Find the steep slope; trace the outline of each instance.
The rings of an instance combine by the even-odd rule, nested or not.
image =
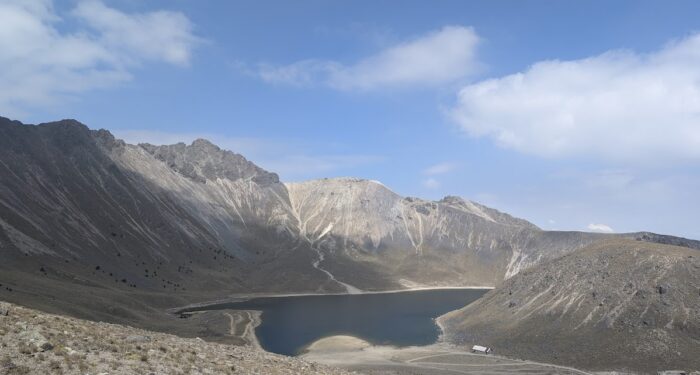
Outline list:
[[[348,178],[338,178],[286,184],[294,214],[300,224],[300,232],[324,257],[323,266],[341,279],[350,280],[353,273],[348,264],[359,263],[382,274],[389,275],[403,286],[424,285],[493,285],[500,280],[511,256],[513,244],[541,230],[531,224],[457,197],[449,197],[437,202],[401,197],[377,181]],[[370,283],[358,284],[362,289],[375,289]]]
[[[493,286],[529,267],[578,249],[605,238],[621,237],[700,248],[700,242],[649,233],[637,233],[616,235],[576,232],[556,232],[544,231],[526,221],[458,197],[446,197],[439,201],[430,201],[398,195],[379,182],[354,178],[336,178],[286,184],[293,214],[300,234],[318,253],[323,262],[318,265],[331,272],[335,278],[363,289],[379,289],[387,286],[373,278],[357,277],[370,269],[405,287],[457,285]]]
[[[611,236],[588,233],[543,231],[530,223],[467,200],[451,196],[435,202],[402,197],[375,181],[345,178],[283,184],[276,174],[263,170],[236,153],[223,150],[205,140],[166,146],[128,145],[105,130],[93,131],[73,119],[33,126],[0,118],[0,272],[0,298],[52,311],[65,312],[84,317],[143,324],[150,326],[164,322],[162,308],[229,295],[254,292],[351,292],[393,289],[417,286],[497,285],[524,269]],[[695,241],[643,233],[626,235],[648,241],[698,247]]]
[[[146,147],[126,145],[105,131],[91,131],[83,125],[71,120],[35,126],[0,119],[0,285],[0,298],[54,311],[66,311],[79,316],[115,321],[156,323],[161,315],[159,308],[209,298],[217,298],[232,292],[322,290],[327,283],[329,290],[343,290],[311,266],[315,252],[299,243],[294,236],[276,226],[267,214],[276,215],[276,193],[287,191],[274,175],[262,173],[251,164],[241,160],[240,174],[233,168],[220,171],[202,168],[207,175],[222,173],[216,180],[197,181],[179,173],[151,154]],[[232,206],[238,202],[249,208],[245,222]],[[251,213],[265,211],[264,218]],[[214,146],[195,144],[191,148]],[[286,250],[296,247],[293,254]]]
[[[496,353],[597,370],[614,368],[649,372],[673,368],[700,369],[700,251],[685,248],[621,239],[598,242],[585,248],[526,270],[511,278],[476,302],[460,310],[449,313],[440,318],[447,341],[467,345],[477,343],[494,347]]]

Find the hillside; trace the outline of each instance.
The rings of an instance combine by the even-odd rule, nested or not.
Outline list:
[[[234,152],[223,150],[206,140],[163,146],[126,144],[105,130],[92,130],[73,119],[31,126],[0,117],[0,273],[0,298],[51,312],[172,331],[174,322],[164,311],[171,307],[226,297],[232,294],[301,292],[314,293],[397,289],[424,286],[494,286],[527,268],[614,235],[544,231],[526,221],[456,196],[434,201],[400,196],[379,182],[352,178],[324,179],[288,184]],[[700,248],[698,241],[646,233],[620,236]]]
[[[685,248],[626,240],[607,240],[521,272],[471,305],[443,316],[439,320],[446,330],[445,340],[459,344],[477,343],[490,346],[499,354],[575,366],[595,370],[629,370],[650,372],[679,368],[700,370],[700,251]]]
[[[153,373],[162,374],[315,374],[320,375],[349,374],[345,371],[307,362],[302,360],[268,353],[248,346],[236,346],[204,342],[200,339],[186,339],[171,335],[147,331],[119,325],[93,322],[44,313],[10,304],[0,302],[0,374],[7,375],[32,374],[87,374],[107,373],[116,375],[145,374]]]

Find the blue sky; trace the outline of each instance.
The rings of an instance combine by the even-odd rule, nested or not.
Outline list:
[[[700,3],[693,1],[439,1],[140,1],[134,0],[100,1],[0,0],[0,83],[13,89],[0,94],[0,114],[30,123],[73,117],[93,128],[105,128],[131,142],[171,143],[204,137],[241,154],[290,181],[339,176],[354,176],[379,180],[400,194],[434,199],[457,194],[530,220],[546,229],[615,231],[619,232],[643,230],[700,238],[696,215],[700,210],[700,70]]]

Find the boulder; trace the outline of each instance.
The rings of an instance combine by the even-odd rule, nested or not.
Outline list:
[[[147,336],[141,335],[130,335],[126,337],[125,341],[129,343],[143,343],[151,341],[151,338]]]
[[[34,327],[29,327],[18,335],[19,340],[38,351],[43,351],[41,352],[52,350],[54,346],[39,332],[38,328]]]
[[[4,303],[0,303],[0,317],[9,315],[9,309],[10,311],[9,305]]]

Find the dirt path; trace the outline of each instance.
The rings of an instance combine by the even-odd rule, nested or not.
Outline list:
[[[482,358],[490,358],[483,355],[466,352],[456,351],[430,355],[410,359],[405,361],[407,363],[415,363],[423,365],[429,365],[434,364],[465,367],[492,367],[517,366],[521,367],[530,366],[540,366],[562,370],[575,374],[586,375],[592,375],[594,374],[573,368],[559,365],[542,363],[531,361],[523,361],[508,359],[500,357],[494,357],[511,361],[513,363],[484,364],[469,364],[459,363],[455,364],[451,363],[424,361],[425,359],[442,357],[454,355],[463,356],[472,356]]]
[[[321,267],[320,263],[324,261],[325,257],[321,250],[316,248],[315,248],[312,243],[311,247],[315,250],[318,255],[318,259],[312,262],[312,266],[317,269],[325,273],[332,281],[337,283],[345,288],[348,294],[362,294],[363,292],[362,290],[349,284],[343,282],[336,279],[334,275],[327,270]]]
[[[442,344],[430,345],[432,346],[403,348],[373,346],[357,349],[340,350],[336,347],[325,347],[321,345],[312,346],[313,350],[302,356],[307,360],[360,372],[387,375],[413,374],[438,375],[463,374],[473,375],[480,374],[509,374],[513,375],[550,374],[573,375],[593,375],[587,372],[568,367],[529,361],[523,361],[490,355],[481,355],[472,353]]]
[[[260,323],[260,311],[239,310],[241,311],[224,312],[223,315],[227,316],[229,320],[229,335],[241,338],[243,340],[249,345],[257,348],[261,348],[258,340],[255,334],[255,329]]]

